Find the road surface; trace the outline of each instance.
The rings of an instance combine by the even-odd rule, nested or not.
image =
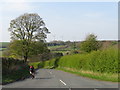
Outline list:
[[[77,75],[71,74],[67,72],[59,71],[61,70],[47,69],[40,69],[36,71],[36,75],[35,79],[28,78],[22,81],[19,81],[5,85],[3,85],[3,88],[118,88],[118,83],[109,82],[103,81],[94,80],[89,78],[82,77]]]

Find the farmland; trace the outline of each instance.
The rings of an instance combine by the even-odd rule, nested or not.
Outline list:
[[[51,52],[56,53],[63,53],[65,56],[66,53],[70,53],[76,50],[76,51],[80,52],[80,43],[82,42],[67,42],[53,41],[55,42],[51,42],[47,43],[48,49],[50,49]],[[118,42],[116,41],[99,41],[103,44],[102,45],[101,49],[105,49],[109,47],[118,47]],[[0,56],[2,52],[2,51],[6,50],[6,49],[10,42],[0,42]]]
[[[8,45],[9,45],[9,42],[0,42],[0,56],[2,56],[2,51],[6,50]]]

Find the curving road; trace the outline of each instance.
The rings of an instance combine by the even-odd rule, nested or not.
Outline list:
[[[118,83],[114,83],[110,82],[100,81],[87,78],[78,76],[76,75],[61,71],[52,69],[40,69],[36,71],[36,75],[35,79],[33,79],[29,78],[22,81],[19,81],[9,84],[1,86],[4,88],[69,88],[69,89],[70,90],[70,88],[114,88],[118,88]]]

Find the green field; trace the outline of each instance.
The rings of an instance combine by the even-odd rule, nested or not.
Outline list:
[[[0,51],[3,51],[7,49],[8,48],[0,48]]]
[[[55,46],[48,46],[49,49],[54,49],[59,48],[65,46],[63,45],[57,45]]]
[[[0,48],[5,47],[7,47],[8,46],[10,42],[0,42]]]
[[[7,49],[8,46],[10,42],[0,42],[0,57],[2,57],[2,52]]]
[[[58,45],[56,46],[48,46],[48,48],[52,51],[50,52],[57,53],[63,53],[63,55],[64,55],[69,52],[71,52],[75,50],[79,50],[78,46],[77,48],[75,48],[71,45]]]
[[[2,55],[2,51],[6,50],[8,45],[9,45],[10,42],[0,42],[0,57]]]
[[[0,51],[0,55],[2,55],[2,51]]]

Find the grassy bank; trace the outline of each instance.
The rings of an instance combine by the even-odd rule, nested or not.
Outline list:
[[[118,70],[120,70],[118,66],[118,49],[116,48],[109,48],[109,49],[94,51],[90,53],[81,54],[67,55],[62,57],[58,59],[53,59],[49,61],[45,62],[45,67],[52,67],[57,66],[57,68],[65,71],[77,74],[83,76],[92,78],[100,80],[116,82],[118,81],[118,74],[120,71]]]

